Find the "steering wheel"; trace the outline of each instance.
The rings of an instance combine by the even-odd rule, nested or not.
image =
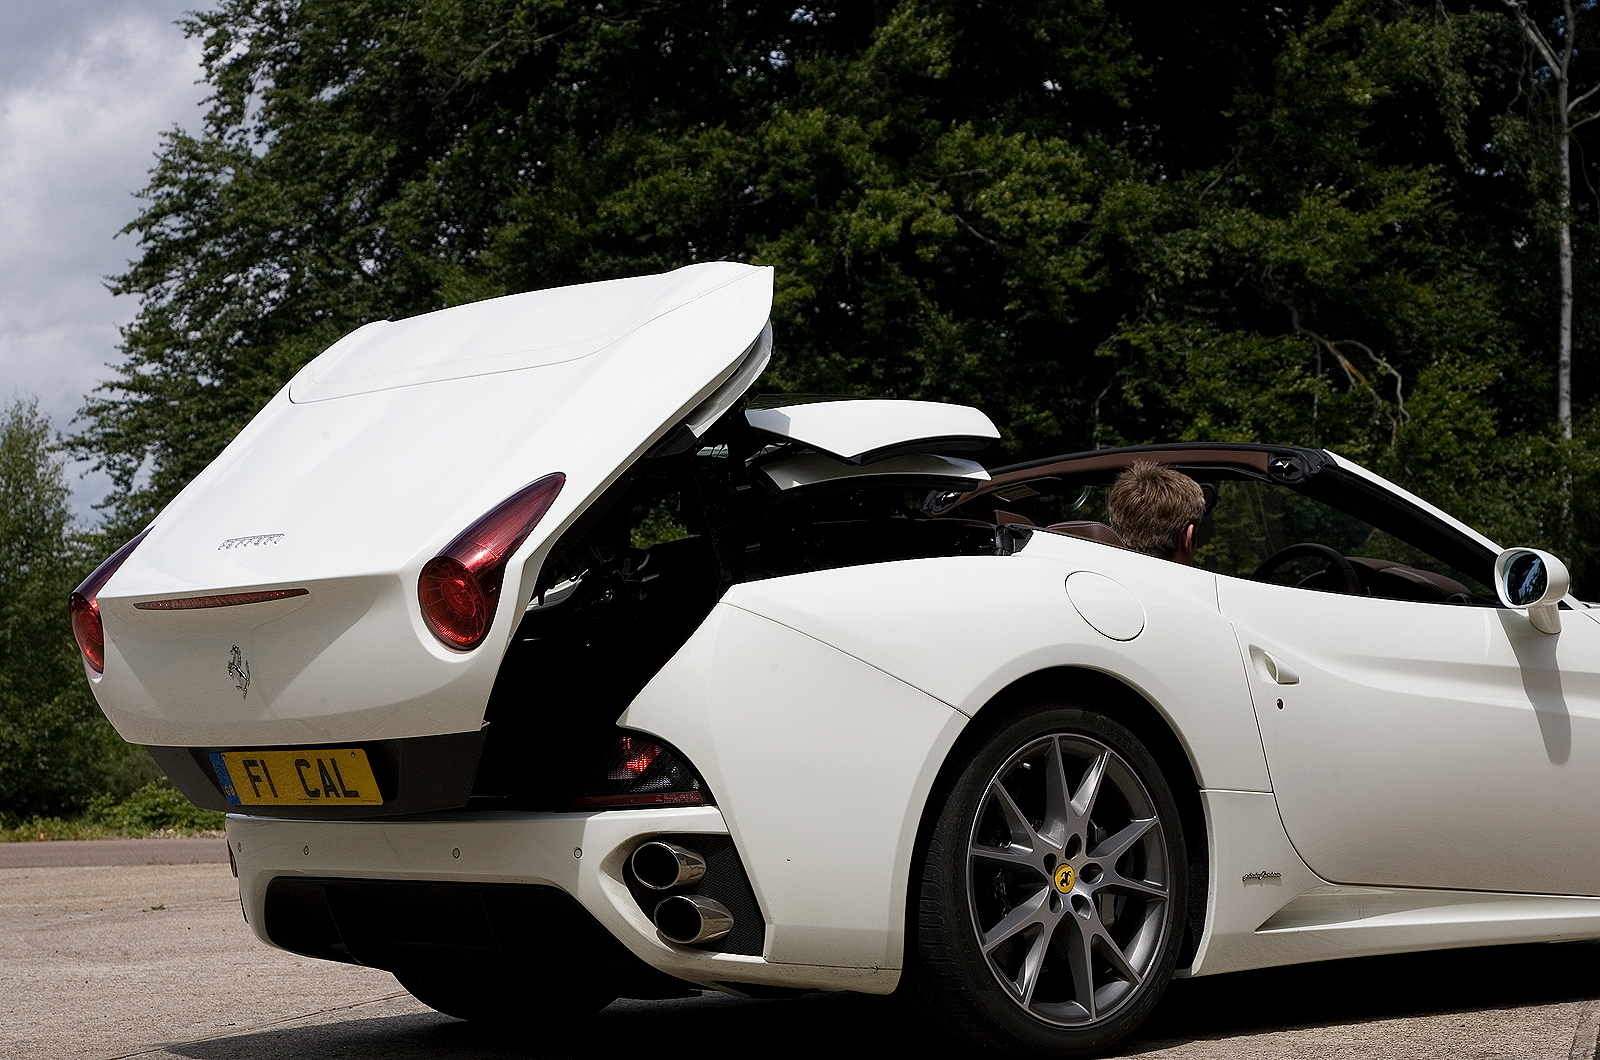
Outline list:
[[[1328,569],[1337,568],[1343,581],[1343,592],[1354,595],[1362,595],[1362,588],[1353,566],[1345,556],[1334,548],[1315,542],[1300,542],[1278,550],[1264,560],[1250,576],[1251,580],[1265,581],[1269,575],[1290,560],[1302,556],[1315,556],[1328,560]]]

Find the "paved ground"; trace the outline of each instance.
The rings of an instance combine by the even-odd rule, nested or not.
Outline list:
[[[191,864],[229,864],[227,845],[222,838],[147,839],[0,843],[0,870],[29,868]]]
[[[301,959],[259,945],[243,922],[220,841],[117,844],[0,845],[0,1055],[11,1060],[102,1060],[130,1057],[184,1057],[206,1060],[313,1057],[323,1060],[496,1060],[517,1057],[567,1058],[735,1052],[763,1059],[801,1055],[939,1053],[939,1045],[916,1036],[892,1002],[837,994],[756,1003],[717,996],[675,1002],[618,1002],[595,1017],[498,1037],[432,1012],[409,998],[387,973]],[[1600,944],[1489,949],[1362,960],[1178,982],[1140,1039],[1126,1044],[1121,1055],[1159,1058],[1417,1058],[1551,1060],[1594,1057],[1600,1007]],[[68,867],[69,860],[100,862],[89,867]]]

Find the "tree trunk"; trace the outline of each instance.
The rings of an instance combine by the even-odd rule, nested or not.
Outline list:
[[[1570,218],[1571,194],[1570,148],[1572,131],[1568,109],[1568,82],[1563,70],[1558,85],[1560,123],[1558,161],[1558,199],[1560,300],[1558,350],[1557,416],[1562,440],[1571,440],[1573,436],[1571,399],[1573,288],[1573,255]],[[1569,23],[1568,34],[1569,50],[1574,29]]]
[[[1528,13],[1525,0],[1501,0],[1517,20],[1526,37],[1548,66],[1556,89],[1558,131],[1557,190],[1560,294],[1558,328],[1557,371],[1557,420],[1561,438],[1569,441],[1573,438],[1571,393],[1572,383],[1573,253],[1571,235],[1571,187],[1570,149],[1574,130],[1599,116],[1594,112],[1575,117],[1575,110],[1600,91],[1600,86],[1592,87],[1575,99],[1571,98],[1570,66],[1576,51],[1577,20],[1579,11],[1570,0],[1564,0],[1560,37],[1554,44],[1545,38],[1544,32]]]

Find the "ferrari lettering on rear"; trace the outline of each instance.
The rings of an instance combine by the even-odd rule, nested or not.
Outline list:
[[[256,535],[242,537],[229,538],[216,547],[221,551],[239,548],[249,548],[276,544],[283,540],[285,535],[281,533]]]

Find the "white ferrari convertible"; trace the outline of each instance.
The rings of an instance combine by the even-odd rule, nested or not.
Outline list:
[[[224,810],[245,916],[261,941],[302,954],[387,969],[429,1006],[463,1018],[512,1019],[710,988],[755,996],[797,990],[905,991],[973,1043],[1066,1055],[1104,1048],[1146,1017],[1171,977],[1424,948],[1600,937],[1600,616],[1569,596],[1561,562],[1533,549],[1506,549],[1365,469],[1326,451],[1264,445],[1189,444],[1098,451],[990,472],[972,458],[999,433],[976,408],[917,401],[750,399],[770,355],[771,270],[726,263],[500,298],[358,329],[308,364],[165,510],[72,594],[73,625],[101,708],[197,804]],[[1200,483],[1207,502],[1192,566],[1131,551],[1107,524],[1107,489],[1135,458],[1172,466]]]

